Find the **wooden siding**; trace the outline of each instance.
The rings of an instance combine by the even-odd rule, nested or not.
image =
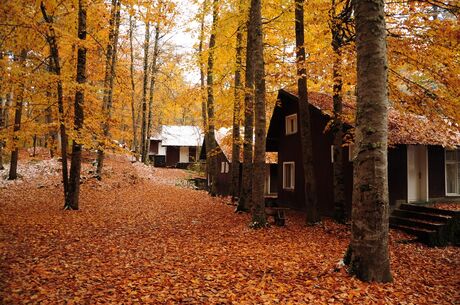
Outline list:
[[[428,192],[429,198],[440,198],[445,196],[445,155],[444,148],[440,146],[428,146],[428,174],[429,188]]]
[[[158,140],[150,140],[149,151],[150,154],[157,155],[158,153],[158,148],[160,141]]]

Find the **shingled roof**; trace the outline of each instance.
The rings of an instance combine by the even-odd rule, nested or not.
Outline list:
[[[440,145],[446,147],[451,147],[460,146],[460,127],[458,123],[443,122],[440,124],[435,124],[425,117],[408,112],[406,112],[390,107],[388,117],[388,139],[389,145],[406,144]],[[327,116],[332,117],[333,101],[331,95],[323,93],[309,92],[308,96],[310,104]],[[354,120],[356,107],[355,98],[350,96],[345,96],[343,102],[343,114],[344,122],[351,127],[354,125]],[[278,99],[284,98],[292,102],[298,102],[298,98],[295,94],[283,89],[279,91]],[[276,107],[281,107],[280,103],[278,103]]]

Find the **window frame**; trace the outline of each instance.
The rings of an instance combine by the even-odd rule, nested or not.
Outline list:
[[[444,163],[445,183],[445,192],[446,196],[460,196],[460,177],[458,173],[458,167],[460,167],[460,149],[456,148],[458,149],[445,149],[444,152]],[[448,188],[447,165],[449,164],[453,165],[452,164],[457,167],[457,193],[449,193],[447,189]],[[454,160],[447,160],[447,153],[448,151],[452,151],[456,152],[456,154]]]
[[[297,113],[293,113],[295,114],[287,115],[285,118],[285,134],[288,135],[296,134],[298,131],[298,124]],[[290,128],[291,124],[288,123],[292,120],[294,121],[293,128],[293,130],[288,129],[288,125]]]
[[[289,161],[287,162],[283,162],[283,179],[282,183],[283,189],[284,190],[292,191],[295,190],[295,162],[293,161]],[[291,170],[290,175],[290,186],[286,185],[286,166],[290,166]]]

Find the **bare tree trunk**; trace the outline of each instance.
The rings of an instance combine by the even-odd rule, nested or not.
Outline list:
[[[245,83],[244,110],[244,131],[243,154],[242,179],[240,189],[240,194],[237,208],[236,211],[249,211],[252,205],[252,185],[253,145],[254,111],[254,47],[255,23],[251,21],[255,7],[251,5],[248,16],[247,34],[246,57]]]
[[[208,126],[207,103],[207,98],[205,92],[205,70],[203,54],[203,48],[205,36],[205,19],[207,8],[207,0],[203,0],[202,14],[200,17],[200,28],[199,47],[198,52],[199,56],[200,78],[201,106],[201,110],[203,126],[203,130],[206,143],[209,142],[207,138],[208,136]],[[206,177],[209,178],[209,169],[206,165]],[[206,155],[206,164],[209,164],[207,157],[207,152]]]
[[[86,82],[86,54],[85,39],[86,41],[87,4],[86,0],[79,0],[78,21],[78,37],[80,41],[77,53],[77,71],[76,80],[79,85],[76,90],[74,108],[74,129],[76,137],[80,134],[83,127],[84,117],[84,90],[82,87]],[[79,138],[72,140],[72,154],[70,170],[69,187],[66,202],[65,209],[78,210],[79,206],[80,175],[81,167],[81,160],[82,144],[79,143]]]
[[[340,48],[334,46],[335,57],[333,64],[333,79],[334,83],[333,88],[333,99],[334,129],[334,139],[333,152],[334,156],[333,169],[334,204],[334,217],[337,221],[342,223],[346,222],[347,216],[345,205],[345,190],[343,170],[343,133],[342,110],[343,106],[342,99],[342,89],[343,81],[341,73],[341,55]]]
[[[341,63],[342,59],[341,48],[354,39],[353,35],[350,31],[352,14],[351,4],[351,0],[332,0],[330,14],[329,26],[331,30],[332,38],[331,44],[334,51],[333,70],[333,130],[334,136],[333,155],[333,176],[334,198],[334,217],[337,221],[342,223],[346,222],[348,217],[346,209],[345,198],[345,190],[343,168],[344,157],[343,154],[343,131],[342,110],[343,106],[342,99],[342,92],[343,80],[341,72],[342,68]],[[344,4],[341,12],[337,13],[339,2]]]
[[[237,29],[236,42],[235,68],[234,101],[233,114],[232,143],[232,178],[231,190],[232,200],[235,200],[239,196],[240,188],[239,178],[240,174],[240,162],[241,140],[240,132],[241,114],[241,102],[242,84],[241,80],[242,60],[242,52],[243,28],[243,24],[239,24]],[[243,14],[243,1],[239,0],[239,13]]]
[[[21,120],[23,104],[23,99],[25,87],[24,78],[21,83],[18,95],[16,97],[15,114],[13,132],[13,138],[12,142],[14,146],[11,154],[10,167],[8,179],[13,180],[17,179],[17,170],[19,153],[17,139],[18,141],[17,133],[21,128]],[[25,65],[27,55],[27,51],[22,49],[20,57],[20,61],[23,69]],[[24,74],[22,78],[26,77]]]
[[[255,87],[255,100],[254,104],[255,114],[255,134],[254,157],[252,189],[253,194],[252,201],[252,225],[262,227],[266,225],[265,205],[264,198],[265,168],[266,138],[266,111],[265,90],[266,92],[263,47],[263,37],[261,15],[261,0],[251,0],[251,10],[254,14],[250,18],[254,25],[255,32],[253,37],[254,41],[254,65]]]
[[[6,103],[6,97],[4,100],[3,96],[0,100],[0,132],[4,129],[6,125],[5,123]],[[4,140],[1,136],[0,139],[0,170],[4,170],[3,159],[3,154]],[[0,60],[2,57],[1,52],[0,54]]]
[[[141,156],[142,162],[147,163],[147,155],[146,146],[147,140],[146,127],[147,113],[147,100],[148,74],[148,57],[150,38],[150,23],[148,20],[146,23],[145,35],[144,48],[144,72],[143,81],[142,104],[142,114],[141,137],[140,143],[141,147]]]
[[[206,149],[208,173],[211,178],[211,185],[210,194],[214,197],[217,193],[217,155],[217,145],[215,137],[215,129],[214,106],[214,94],[213,90],[214,80],[213,76],[214,68],[214,58],[216,35],[216,30],[218,18],[218,0],[213,0],[213,17],[212,26],[209,43],[207,75],[207,91],[208,95],[207,102],[208,130]]]
[[[363,281],[392,282],[388,246],[389,216],[387,157],[388,114],[387,77],[386,34],[384,7],[384,0],[364,0],[354,2],[356,33],[357,65],[357,106],[355,140],[357,153],[354,162],[352,224],[352,233],[349,251],[349,257],[350,271]]]
[[[159,22],[158,21],[155,26],[155,33],[154,48],[152,61],[151,68],[151,75],[149,93],[148,117],[147,124],[147,138],[149,138],[151,134],[152,125],[153,103],[153,99],[155,88],[156,77],[157,71],[157,63],[159,52],[160,27]],[[146,143],[146,147],[147,155],[150,148],[150,143],[149,139]]]
[[[67,151],[68,147],[68,138],[67,136],[64,118],[64,110],[63,91],[62,80],[60,79],[61,71],[60,61],[59,50],[57,43],[56,36],[53,24],[53,19],[47,14],[45,6],[43,2],[41,2],[41,9],[44,20],[47,22],[49,27],[47,35],[47,41],[50,49],[51,65],[54,72],[59,78],[57,82],[57,94],[58,112],[58,116],[61,139],[61,158],[63,186],[64,192],[64,197],[66,201],[68,193],[69,178],[68,169]]]
[[[133,140],[133,148],[136,160],[139,161],[139,153],[138,140],[137,142],[138,137],[138,133],[137,129],[138,125],[138,119],[136,118],[135,99],[135,91],[134,68],[134,59],[133,38],[134,26],[135,22],[132,16],[130,14],[129,19],[129,30],[130,52],[130,68],[131,90],[131,110],[132,118]]]
[[[109,40],[107,45],[106,60],[106,66],[104,84],[104,95],[103,99],[102,110],[104,117],[104,122],[102,123],[103,135],[104,139],[99,145],[97,156],[97,161],[96,176],[100,178],[102,174],[104,155],[104,140],[108,138],[110,131],[110,122],[112,109],[114,80],[116,74],[115,67],[116,69],[118,39],[120,20],[120,8],[121,4],[119,0],[112,0],[110,25]]]
[[[296,56],[298,85],[299,107],[299,120],[302,156],[304,176],[304,182],[305,202],[307,214],[306,223],[312,225],[320,220],[317,208],[318,200],[317,196],[316,181],[313,160],[313,143],[311,134],[311,124],[308,99],[307,82],[305,58],[304,25],[304,0],[295,0],[295,22],[296,44]]]

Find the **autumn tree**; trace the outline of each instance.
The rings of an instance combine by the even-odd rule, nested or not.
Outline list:
[[[262,21],[261,10],[261,0],[251,0],[251,14],[249,22],[254,24],[254,35],[250,38],[254,39],[253,45],[254,49],[253,57],[254,63],[255,91],[254,107],[255,123],[255,135],[254,156],[252,190],[253,193],[251,210],[252,214],[252,224],[256,227],[265,226],[266,222],[264,194],[265,172],[266,135],[266,106],[265,95],[266,91],[264,62]]]
[[[295,17],[296,49],[297,79],[299,103],[299,120],[301,140],[302,163],[304,174],[304,181],[305,203],[307,212],[307,216],[306,220],[308,224],[314,224],[320,220],[317,208],[318,202],[316,186],[316,180],[314,166],[313,146],[310,115],[308,99],[307,82],[307,78],[305,64],[305,51],[304,28],[304,0],[295,0]]]
[[[237,209],[237,211],[247,211],[251,209],[253,196],[252,191],[252,182],[253,174],[252,170],[253,162],[254,108],[254,81],[255,65],[254,61],[255,45],[255,38],[254,38],[256,27],[255,19],[256,11],[255,13],[256,8],[251,1],[251,3],[248,14],[247,29],[246,31],[247,35],[246,48],[245,71],[244,106],[244,130],[243,153],[242,178],[241,182],[240,193]]]
[[[102,106],[103,119],[102,126],[103,138],[106,139],[109,137],[110,127],[110,121],[112,116],[113,98],[114,82],[116,70],[118,40],[120,21],[120,10],[121,4],[119,0],[112,0],[111,5],[111,11],[109,23],[109,32],[108,41],[106,49],[104,86],[104,92]],[[104,158],[104,141],[103,141],[98,145],[100,146],[97,153],[97,162],[96,175],[101,178]]]
[[[232,200],[235,200],[239,196],[240,184],[239,186],[240,174],[240,163],[241,141],[240,131],[241,109],[242,84],[241,75],[242,71],[243,41],[243,24],[239,22],[236,35],[235,63],[234,84],[234,97],[233,114],[232,137],[232,177],[231,188]],[[240,0],[238,6],[238,11],[241,16],[243,12],[243,1]]]
[[[143,64],[143,75],[142,98],[142,110],[141,133],[140,143],[141,147],[141,158],[142,162],[146,163],[148,162],[147,157],[148,154],[147,149],[147,115],[147,100],[148,78],[149,73],[148,68],[148,59],[150,39],[150,21],[146,18],[145,25],[144,53]]]
[[[356,155],[354,163],[352,221],[352,234],[347,259],[352,273],[362,280],[366,281],[387,282],[392,281],[388,247],[389,213],[387,169],[388,102],[387,85],[386,32],[385,22],[384,0],[372,1],[363,1],[354,2],[356,34],[357,62],[357,102],[355,139],[356,147]]]
[[[348,219],[345,203],[345,185],[343,169],[343,165],[344,130],[342,114],[343,114],[343,90],[342,63],[343,59],[342,54],[343,47],[354,41],[354,31],[352,23],[352,13],[351,0],[340,1],[332,0],[329,19],[329,25],[332,37],[331,44],[334,53],[332,70],[333,86],[333,122],[332,129],[334,133],[333,158],[333,177],[334,199],[334,218],[340,222],[344,222]]]
[[[214,60],[216,36],[216,30],[218,19],[218,0],[213,0],[212,5],[212,27],[209,40],[207,71],[207,111],[208,127],[206,139],[207,139],[206,148],[207,161],[208,173],[211,179],[211,187],[210,192],[214,197],[217,193],[217,157],[217,145],[215,136],[214,99],[214,77],[213,73],[214,69]]]
[[[72,154],[70,170],[69,184],[69,188],[66,200],[65,209],[78,210],[79,206],[80,177],[82,145],[78,138],[79,134],[83,128],[84,116],[84,85],[86,82],[86,54],[87,50],[85,44],[87,32],[87,4],[86,0],[79,0],[78,5],[78,37],[79,41],[77,57],[76,79],[78,86],[75,94],[74,111],[74,130],[77,137],[72,142]]]

